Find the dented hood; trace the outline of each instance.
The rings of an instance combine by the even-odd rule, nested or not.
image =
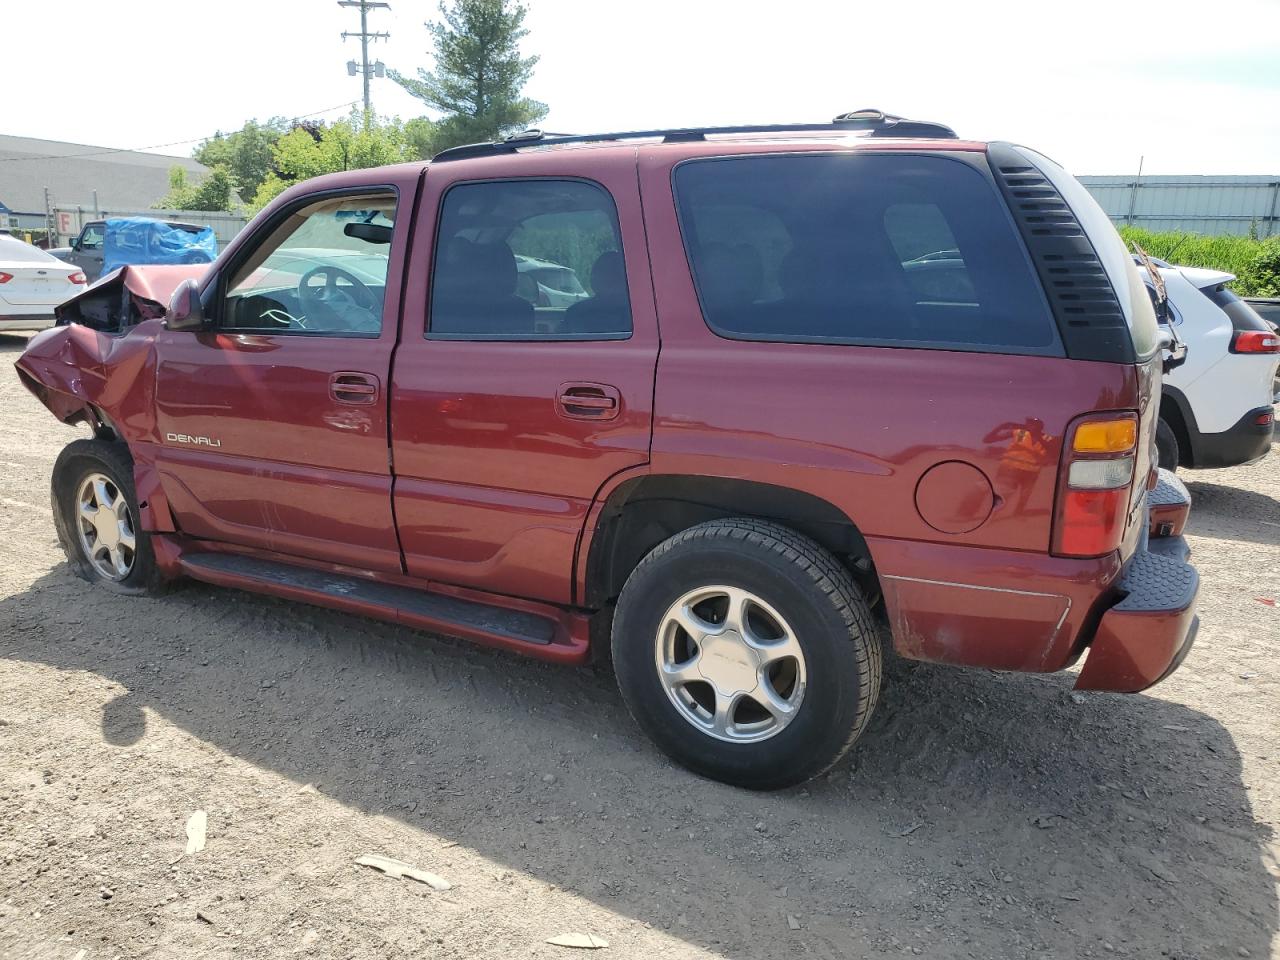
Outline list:
[[[123,290],[136,299],[159,305],[162,311],[167,305],[174,289],[184,280],[202,278],[209,268],[209,264],[191,264],[187,265],[129,265],[105,275],[81,292],[65,301],[54,310],[59,323],[77,322],[81,321],[81,309],[84,302],[100,300],[107,296],[117,300]],[[153,309],[146,314],[158,315]]]

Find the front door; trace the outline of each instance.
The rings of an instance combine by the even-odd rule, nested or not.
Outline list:
[[[391,510],[391,479],[388,456],[387,389],[396,328],[406,232],[397,219],[395,192],[385,190],[306,197],[283,209],[236,250],[219,270],[210,330],[198,333],[165,331],[157,337],[156,399],[160,476],[180,530],[188,535],[381,571],[402,570]]]
[[[105,224],[101,221],[88,223],[73,243],[69,260],[81,268],[91,282],[101,276],[104,260]]]
[[[554,603],[572,603],[573,553],[594,497],[611,476],[648,462],[658,336],[644,238],[634,156],[593,157],[589,164],[566,152],[547,151],[546,155],[433,165],[427,173],[412,259],[432,268],[429,288],[414,284],[406,293],[404,331],[396,358],[391,405],[397,519],[409,574]]]

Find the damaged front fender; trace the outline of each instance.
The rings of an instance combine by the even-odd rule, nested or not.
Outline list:
[[[159,315],[143,320],[146,303],[159,304],[150,297],[140,297],[140,289],[159,297],[170,280],[175,285],[191,273],[189,268],[165,268],[186,273],[183,277],[165,278],[158,283],[130,282],[129,274],[138,268],[125,268],[59,308],[59,325],[33,336],[15,364],[20,380],[60,421],[70,424],[88,422],[96,434],[127,443],[134,463],[134,478],[142,529],[149,531],[173,531],[173,524],[155,465],[154,454],[157,443],[155,420],[155,337],[164,327]],[[98,329],[77,321],[68,322],[69,311],[93,309],[95,291],[100,305],[109,297],[129,298],[130,321],[122,332]],[[133,298],[144,300],[140,308]]]

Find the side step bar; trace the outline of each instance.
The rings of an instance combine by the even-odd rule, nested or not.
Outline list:
[[[184,573],[194,579],[221,586],[233,587],[313,604],[463,638],[557,662],[580,663],[587,659],[586,618],[547,606],[544,613],[486,603],[422,589],[385,583],[254,557],[225,553],[183,553],[178,560]],[[513,606],[537,608],[542,605],[512,600]]]

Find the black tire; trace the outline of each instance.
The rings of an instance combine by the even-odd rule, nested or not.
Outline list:
[[[1175,432],[1164,419],[1160,418],[1157,423],[1156,434],[1156,440],[1158,455],[1158,465],[1162,468],[1175,472],[1179,466],[1180,452],[1179,444]]]
[[[836,763],[865,730],[878,696],[882,679],[882,647],[864,596],[835,557],[812,540],[781,524],[744,518],[705,522],[679,533],[655,548],[631,573],[618,600],[612,633],[612,656],[619,687],[632,716],[664,752],[696,773],[741,787],[764,790],[788,787],[819,775]],[[749,743],[725,742],[699,730],[677,710],[660,679],[656,659],[659,631],[665,612],[689,591],[715,583],[747,590],[775,609],[790,625],[805,659],[808,680],[794,717],[771,738]]]
[[[51,488],[53,514],[59,541],[74,573],[87,581],[117,593],[128,595],[152,595],[164,592],[166,584],[156,565],[150,536],[138,528],[139,512],[133,477],[133,464],[126,445],[97,439],[81,439],[72,442],[61,451],[54,465]],[[79,536],[78,493],[82,482],[93,473],[104,474],[125,498],[132,523],[135,541],[129,573],[121,579],[113,580],[100,573],[91,561]]]

